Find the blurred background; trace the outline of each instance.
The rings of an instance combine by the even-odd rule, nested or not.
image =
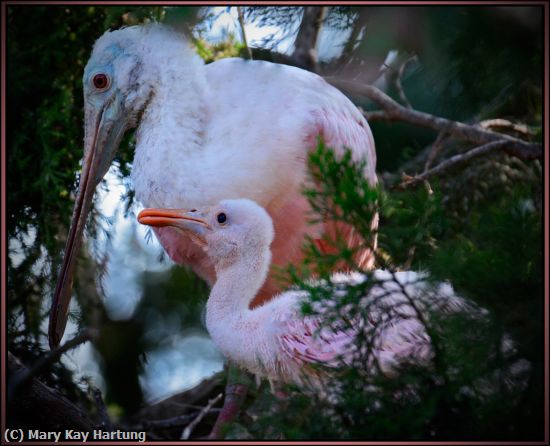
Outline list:
[[[82,154],[83,122],[82,73],[95,40],[108,29],[154,21],[165,22],[186,33],[206,63],[225,57],[248,57],[245,37],[254,57],[299,65],[318,73],[373,84],[399,100],[396,70],[408,100],[415,109],[471,123],[497,117],[524,124],[531,140],[541,141],[543,54],[543,7],[432,6],[428,7],[325,7],[313,58],[299,59],[296,40],[304,20],[304,7],[235,7],[7,6],[7,206],[8,350],[29,365],[47,351],[47,326],[48,314],[72,210]],[[134,200],[129,179],[134,143],[132,133],[126,137],[113,165],[98,189],[78,263],[70,321],[65,340],[74,336],[80,328],[101,321],[101,339],[82,345],[66,354],[52,373],[44,373],[41,379],[77,400],[91,383],[101,390],[111,411],[124,414],[192,387],[223,368],[223,360],[207,336],[203,323],[204,304],[209,290],[188,268],[174,265],[163,252],[153,234],[137,224],[136,216],[142,206]],[[405,124],[371,121],[376,144],[380,178],[400,172],[436,137],[435,132]],[[480,175],[490,184],[481,198],[468,175],[447,184],[448,212],[466,220],[473,205],[494,193],[512,193],[511,177],[479,162]],[[368,111],[376,107],[364,99],[356,103]],[[540,177],[535,175],[528,187],[541,188]]]

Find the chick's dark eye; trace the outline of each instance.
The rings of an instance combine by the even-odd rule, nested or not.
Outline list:
[[[107,75],[103,73],[99,73],[95,75],[94,75],[92,79],[92,80],[94,87],[100,90],[106,89],[109,85],[109,79]]]
[[[220,213],[217,215],[217,219],[218,223],[222,224],[226,222],[227,218],[225,213]]]

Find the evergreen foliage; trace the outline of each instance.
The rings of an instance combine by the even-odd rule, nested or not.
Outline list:
[[[422,154],[438,135],[400,122],[370,122],[377,144],[379,183],[375,188],[363,181],[362,166],[351,162],[349,153],[338,159],[321,141],[310,157],[311,181],[304,192],[316,212],[311,219],[330,217],[353,225],[371,247],[377,235],[376,266],[393,271],[404,270],[426,271],[432,281],[448,281],[459,295],[488,312],[483,318],[475,314],[431,315],[427,329],[436,347],[431,369],[408,363],[393,380],[371,371],[368,349],[332,379],[339,398],[331,402],[301,389],[289,388],[290,399],[274,399],[265,383],[249,400],[250,406],[229,433],[232,438],[395,440],[542,440],[543,431],[544,378],[543,347],[543,176],[541,164],[495,154],[471,163],[417,188],[400,190],[388,178],[421,171]],[[82,73],[95,40],[106,30],[153,21],[166,22],[190,34],[200,56],[208,63],[222,57],[246,56],[246,48],[233,36],[210,44],[204,35],[214,17],[196,7],[136,6],[64,6],[12,5],[6,7],[7,160],[7,349],[29,366],[47,354],[46,322],[78,181],[83,135]],[[368,65],[391,49],[418,54],[421,63],[404,72],[402,84],[414,108],[469,123],[499,117],[527,125],[523,133],[499,129],[529,141],[542,141],[542,7],[527,8],[519,21],[505,8],[455,6],[402,9],[379,7],[368,10],[373,18],[364,34],[357,32],[358,44],[347,42],[345,46]],[[93,210],[87,226],[88,242],[82,246],[74,284],[78,305],[71,309],[71,318],[78,328],[101,325],[101,337],[92,345],[103,380],[107,407],[115,421],[144,404],[140,381],[148,352],[168,346],[173,333],[200,327],[202,307],[209,290],[188,269],[176,267],[164,272],[146,272],[141,279],[142,299],[128,320],[111,320],[104,308],[100,291],[106,259],[94,253],[94,239],[111,236],[110,220]],[[335,264],[358,270],[353,253],[338,236],[325,240],[334,247],[334,254],[322,254],[310,239],[304,264],[280,272],[284,280],[311,292],[311,302],[304,304],[303,313],[312,314],[325,307],[325,323],[330,326],[366,315],[358,303],[373,281],[336,289],[327,280]],[[303,7],[243,7],[245,21],[282,29],[282,34],[268,36],[261,46],[272,50],[280,40],[296,35]],[[93,415],[98,410],[87,390],[91,378],[77,381],[65,362],[57,362],[36,376]],[[341,31],[356,25],[360,7],[328,7],[325,26]],[[115,162],[120,180],[128,178],[133,156],[133,136],[130,132],[121,144]],[[444,137],[435,162],[468,149],[463,144]],[[414,39],[394,25],[406,15],[417,17]],[[129,186],[120,201],[125,213],[132,215],[133,191]],[[378,234],[372,234],[370,222],[377,212],[380,218]],[[336,308],[325,304],[337,290],[341,298]],[[323,288],[315,285],[312,277],[325,280]],[[368,333],[357,343],[369,347]],[[508,380],[505,374],[516,367],[516,374]],[[357,104],[372,110],[372,103]]]
[[[247,427],[252,438],[380,440],[404,439],[411,440],[534,440],[542,438],[543,351],[541,214],[532,205],[533,196],[525,191],[524,185],[518,185],[513,195],[503,197],[491,206],[478,206],[472,210],[470,225],[459,225],[443,203],[435,185],[429,194],[426,188],[403,192],[369,186],[362,174],[363,165],[352,162],[349,152],[340,160],[322,142],[309,158],[313,180],[324,179],[321,187],[309,187],[305,192],[315,210],[321,215],[352,223],[367,243],[373,237],[369,222],[377,209],[381,215],[377,266],[394,271],[401,269],[423,271],[433,279],[450,281],[456,293],[470,302],[469,312],[443,313],[436,305],[427,309],[428,317],[422,320],[431,339],[434,356],[430,368],[413,363],[403,365],[398,376],[387,376],[377,371],[371,347],[378,332],[367,330],[354,341],[358,347],[365,346],[363,352],[355,356],[351,365],[346,365],[327,383],[327,392],[337,392],[336,402],[303,389],[289,388],[290,398],[282,401],[264,394],[258,419]],[[292,282],[311,295],[303,306],[303,314],[320,316],[328,328],[342,329],[342,321],[368,320],[372,310],[361,299],[375,283],[369,271],[361,271],[371,279],[359,284],[331,284],[330,275],[334,265],[345,259],[352,270],[358,271],[351,252],[341,249],[337,255],[323,255],[310,241],[305,268],[288,270]],[[413,299],[418,308],[432,304],[430,294],[439,291],[435,288]]]

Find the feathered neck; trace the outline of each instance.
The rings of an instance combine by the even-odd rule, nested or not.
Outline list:
[[[206,326],[213,341],[224,355],[239,364],[251,367],[259,361],[264,363],[267,358],[257,356],[264,351],[258,346],[266,345],[272,333],[262,329],[262,319],[265,319],[265,307],[249,309],[249,305],[266,279],[271,259],[271,254],[269,250],[254,254],[254,249],[247,250],[248,255],[237,262],[226,268],[217,268],[217,279],[208,299],[206,310]]]
[[[182,150],[196,150],[201,144],[201,136],[206,118],[206,108],[204,98],[206,87],[206,80],[203,61],[194,51],[185,37],[168,27],[162,25],[154,24],[140,28],[141,38],[136,41],[135,50],[143,62],[142,79],[150,85],[150,91],[138,129],[136,151],[144,144],[150,145],[153,140],[160,149],[164,141],[171,147],[178,146]],[[173,141],[178,135],[185,136],[185,141]],[[144,142],[144,135],[148,136]]]
[[[254,249],[250,249],[237,261],[226,266],[216,268],[217,281],[211,291],[207,304],[207,327],[213,322],[219,326],[220,321],[237,318],[248,317],[254,310],[249,310],[249,305],[264,283],[267,277],[271,260],[271,253],[269,248],[258,247]]]

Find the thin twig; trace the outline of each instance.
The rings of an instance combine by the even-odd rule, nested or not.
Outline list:
[[[95,330],[87,329],[82,332],[61,346],[59,346],[40,358],[30,367],[24,369],[13,377],[10,383],[8,393],[9,397],[12,397],[15,393],[17,389],[23,386],[42,371],[60,358],[62,354],[92,339],[96,336]]]
[[[494,151],[503,150],[509,142],[505,140],[500,140],[480,146],[461,154],[456,155],[442,162],[435,167],[418,175],[411,177],[407,177],[403,182],[396,186],[397,189],[404,189],[418,184],[425,181],[430,177],[437,175],[441,175],[442,173],[458,164],[463,163],[476,157],[482,156]]]
[[[523,135],[533,136],[534,132],[529,129],[526,125],[514,123],[508,120],[500,118],[496,118],[494,119],[488,119],[480,122],[479,126],[486,129],[497,127],[508,128],[518,133],[525,134]]]
[[[224,393],[220,393],[214,398],[209,401],[207,405],[201,411],[198,415],[183,431],[181,435],[180,439],[185,440],[189,439],[191,434],[194,429],[198,424],[211,409],[222,397]]]
[[[366,115],[368,120],[373,118],[402,121],[439,131],[448,128],[448,134],[460,139],[480,145],[498,141],[504,141],[507,143],[501,149],[510,155],[525,160],[542,159],[542,144],[530,143],[514,137],[484,129],[479,126],[475,126],[447,119],[404,107],[399,104],[379,89],[373,86],[326,76],[327,81],[347,94],[353,96],[364,96],[376,103],[385,111],[382,112],[371,112]]]
[[[241,30],[241,34],[243,43],[246,49],[248,56],[248,57],[251,61],[253,59],[252,52],[247,42],[246,33],[245,34],[244,16],[242,12],[241,6],[237,6],[238,19]]]
[[[446,370],[442,362],[442,354],[443,350],[439,342],[439,337],[433,329],[419,307],[416,304],[415,299],[412,298],[408,292],[405,285],[398,279],[394,271],[390,271],[394,282],[399,286],[401,292],[408,302],[408,303],[415,313],[415,316],[424,328],[430,340],[434,355],[433,362],[436,368],[445,382],[448,381]]]
[[[448,132],[448,128],[443,128],[439,133],[434,143],[433,143],[427,159],[424,166],[424,172],[428,171],[429,168],[439,153],[441,149],[443,140]]]
[[[376,121],[393,121],[394,119],[389,116],[385,111],[381,110],[367,111],[362,108],[363,107],[358,107],[359,109],[367,120],[367,121],[371,122]]]

